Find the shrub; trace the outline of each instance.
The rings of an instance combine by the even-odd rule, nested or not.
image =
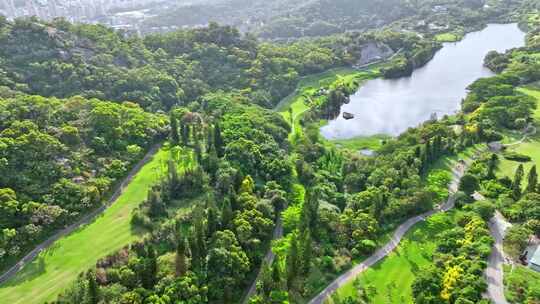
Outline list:
[[[503,155],[505,159],[519,162],[527,162],[531,161],[531,157],[526,155],[522,154],[512,151],[505,151],[503,154]]]

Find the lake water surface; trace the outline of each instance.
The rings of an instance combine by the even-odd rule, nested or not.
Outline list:
[[[495,50],[501,52],[511,48],[524,46],[525,33],[520,30],[516,24],[492,24],[481,31],[467,34],[462,41],[455,43],[445,43],[443,47],[427,65],[414,71],[411,76],[397,79],[376,79],[365,82],[351,98],[351,103],[342,106],[340,116],[320,129],[322,134],[326,139],[346,139],[359,136],[368,136],[378,134],[398,135],[410,127],[414,127],[430,118],[434,112],[440,117],[446,114],[454,114],[460,107],[461,100],[466,94],[466,87],[478,78],[494,75],[493,73],[483,66],[483,60],[488,51]],[[350,120],[342,119],[342,112],[354,113],[355,118]]]

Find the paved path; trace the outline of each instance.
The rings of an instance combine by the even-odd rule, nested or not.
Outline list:
[[[529,124],[525,129],[523,132],[523,135],[521,139],[516,141],[512,143],[506,144],[503,146],[508,147],[519,145],[521,144],[527,139],[531,136],[535,135],[537,131],[537,128],[531,123],[529,123]]]
[[[128,174],[118,186],[107,202],[99,208],[94,210],[80,219],[76,222],[59,231],[37,246],[25,256],[20,261],[10,268],[0,276],[0,284],[1,284],[7,281],[11,278],[26,265],[39,255],[39,253],[50,246],[59,239],[69,234],[81,226],[89,223],[97,216],[103,212],[117,200],[122,193],[124,188],[130,183],[133,178],[140,170],[155,154],[161,146],[161,143],[153,146],[141,160],[132,168]]]
[[[445,212],[453,208],[455,204],[455,194],[458,189],[459,182],[465,171],[469,163],[465,164],[458,163],[452,170],[453,177],[449,186],[449,190],[451,194],[446,202],[433,210],[411,218],[399,226],[393,235],[390,241],[365,260],[337,278],[314,298],[308,304],[321,304],[332,294],[338,289],[381,260],[389,254],[396,248],[403,237],[414,225],[439,212]]]
[[[257,283],[262,275],[262,270],[264,265],[270,265],[273,263],[275,256],[274,252],[272,251],[270,246],[266,254],[266,255],[261,263],[261,266],[258,272],[256,277],[253,281],[243,299],[242,302],[244,304],[248,303],[249,299],[255,294],[256,290]],[[283,235],[283,229],[281,216],[279,216],[276,225],[274,229],[272,241],[281,238]]]
[[[489,223],[490,232],[495,241],[491,254],[488,260],[488,266],[485,271],[485,275],[488,286],[487,291],[484,295],[485,297],[490,299],[492,304],[508,304],[504,294],[504,283],[503,279],[504,273],[503,266],[505,262],[505,258],[503,250],[503,242],[506,230],[511,226],[498,210],[495,214],[492,218]]]

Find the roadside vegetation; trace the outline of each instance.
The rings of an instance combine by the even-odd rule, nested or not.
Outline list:
[[[511,303],[528,303],[536,301],[540,298],[540,273],[526,267],[519,265],[504,265],[504,273],[505,295],[507,300]]]
[[[55,300],[58,295],[67,286],[76,279],[81,269],[91,268],[99,258],[112,253],[137,240],[141,232],[131,226],[132,213],[143,201],[146,194],[160,176],[165,174],[165,166],[170,155],[169,147],[165,146],[155,154],[149,162],[143,166],[130,183],[123,190],[119,198],[101,215],[94,220],[54,243],[52,247],[45,249],[34,261],[27,265],[12,279],[0,287],[0,298],[13,304],[40,303]]]
[[[431,264],[431,259],[437,247],[437,241],[440,233],[455,226],[452,219],[453,213],[448,214],[444,213],[430,218],[425,222],[419,224],[409,231],[400,244],[398,248],[383,260],[366,271],[361,275],[340,289],[332,298],[331,303],[335,304],[346,303],[347,299],[363,299],[370,303],[413,303],[412,283],[420,273],[421,268]]]

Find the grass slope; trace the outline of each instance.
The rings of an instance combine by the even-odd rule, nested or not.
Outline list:
[[[539,132],[521,144],[509,148],[509,151],[514,151],[518,153],[527,155],[532,158],[532,162],[523,163],[526,174],[533,164],[540,165],[540,136]],[[537,128],[540,128],[540,89],[530,88],[520,88],[518,91],[536,98],[538,106],[533,115]],[[499,175],[513,177],[516,170],[520,163],[518,162],[507,160],[501,157],[501,162],[499,166]]]
[[[445,33],[442,33],[435,36],[435,39],[440,42],[455,42],[459,41],[463,38],[463,34],[459,33],[449,32]]]
[[[130,223],[132,210],[142,202],[146,197],[148,189],[152,186],[160,175],[164,172],[169,152],[166,148],[162,148],[139,172],[133,179],[115,203],[93,222],[80,228],[66,237],[62,238],[42,253],[13,278],[0,287],[0,303],[21,304],[41,304],[47,301],[51,301],[75,279],[79,273],[95,265],[97,259],[117,250],[135,240],[138,236],[137,232],[132,230]]]
[[[289,109],[292,109],[292,124],[293,126],[291,136],[295,134],[300,134],[302,130],[300,123],[303,114],[309,110],[309,106],[306,104],[304,95],[313,90],[323,87],[327,87],[339,78],[343,79],[346,83],[355,80],[355,79],[360,81],[377,77],[379,74],[378,66],[374,65],[374,66],[361,71],[350,68],[335,68],[322,73],[306,76],[301,79],[295,91],[284,99],[276,106],[275,110],[283,116],[286,121],[291,122],[291,119]]]
[[[339,298],[343,299],[349,296],[354,296],[357,292],[357,285],[364,288],[376,290],[374,294],[370,295],[370,302],[375,303],[413,303],[412,292],[411,286],[416,274],[421,267],[431,264],[432,256],[436,249],[436,236],[441,232],[453,226],[453,213],[438,214],[417,225],[405,235],[397,249],[384,259],[363,273],[357,278],[357,282],[351,282],[339,289],[338,292]]]
[[[507,300],[511,303],[538,303],[531,299],[531,302],[527,302],[526,296],[530,293],[537,294],[537,291],[540,290],[540,273],[520,265],[510,266],[505,264],[504,269],[504,273],[505,295]]]

